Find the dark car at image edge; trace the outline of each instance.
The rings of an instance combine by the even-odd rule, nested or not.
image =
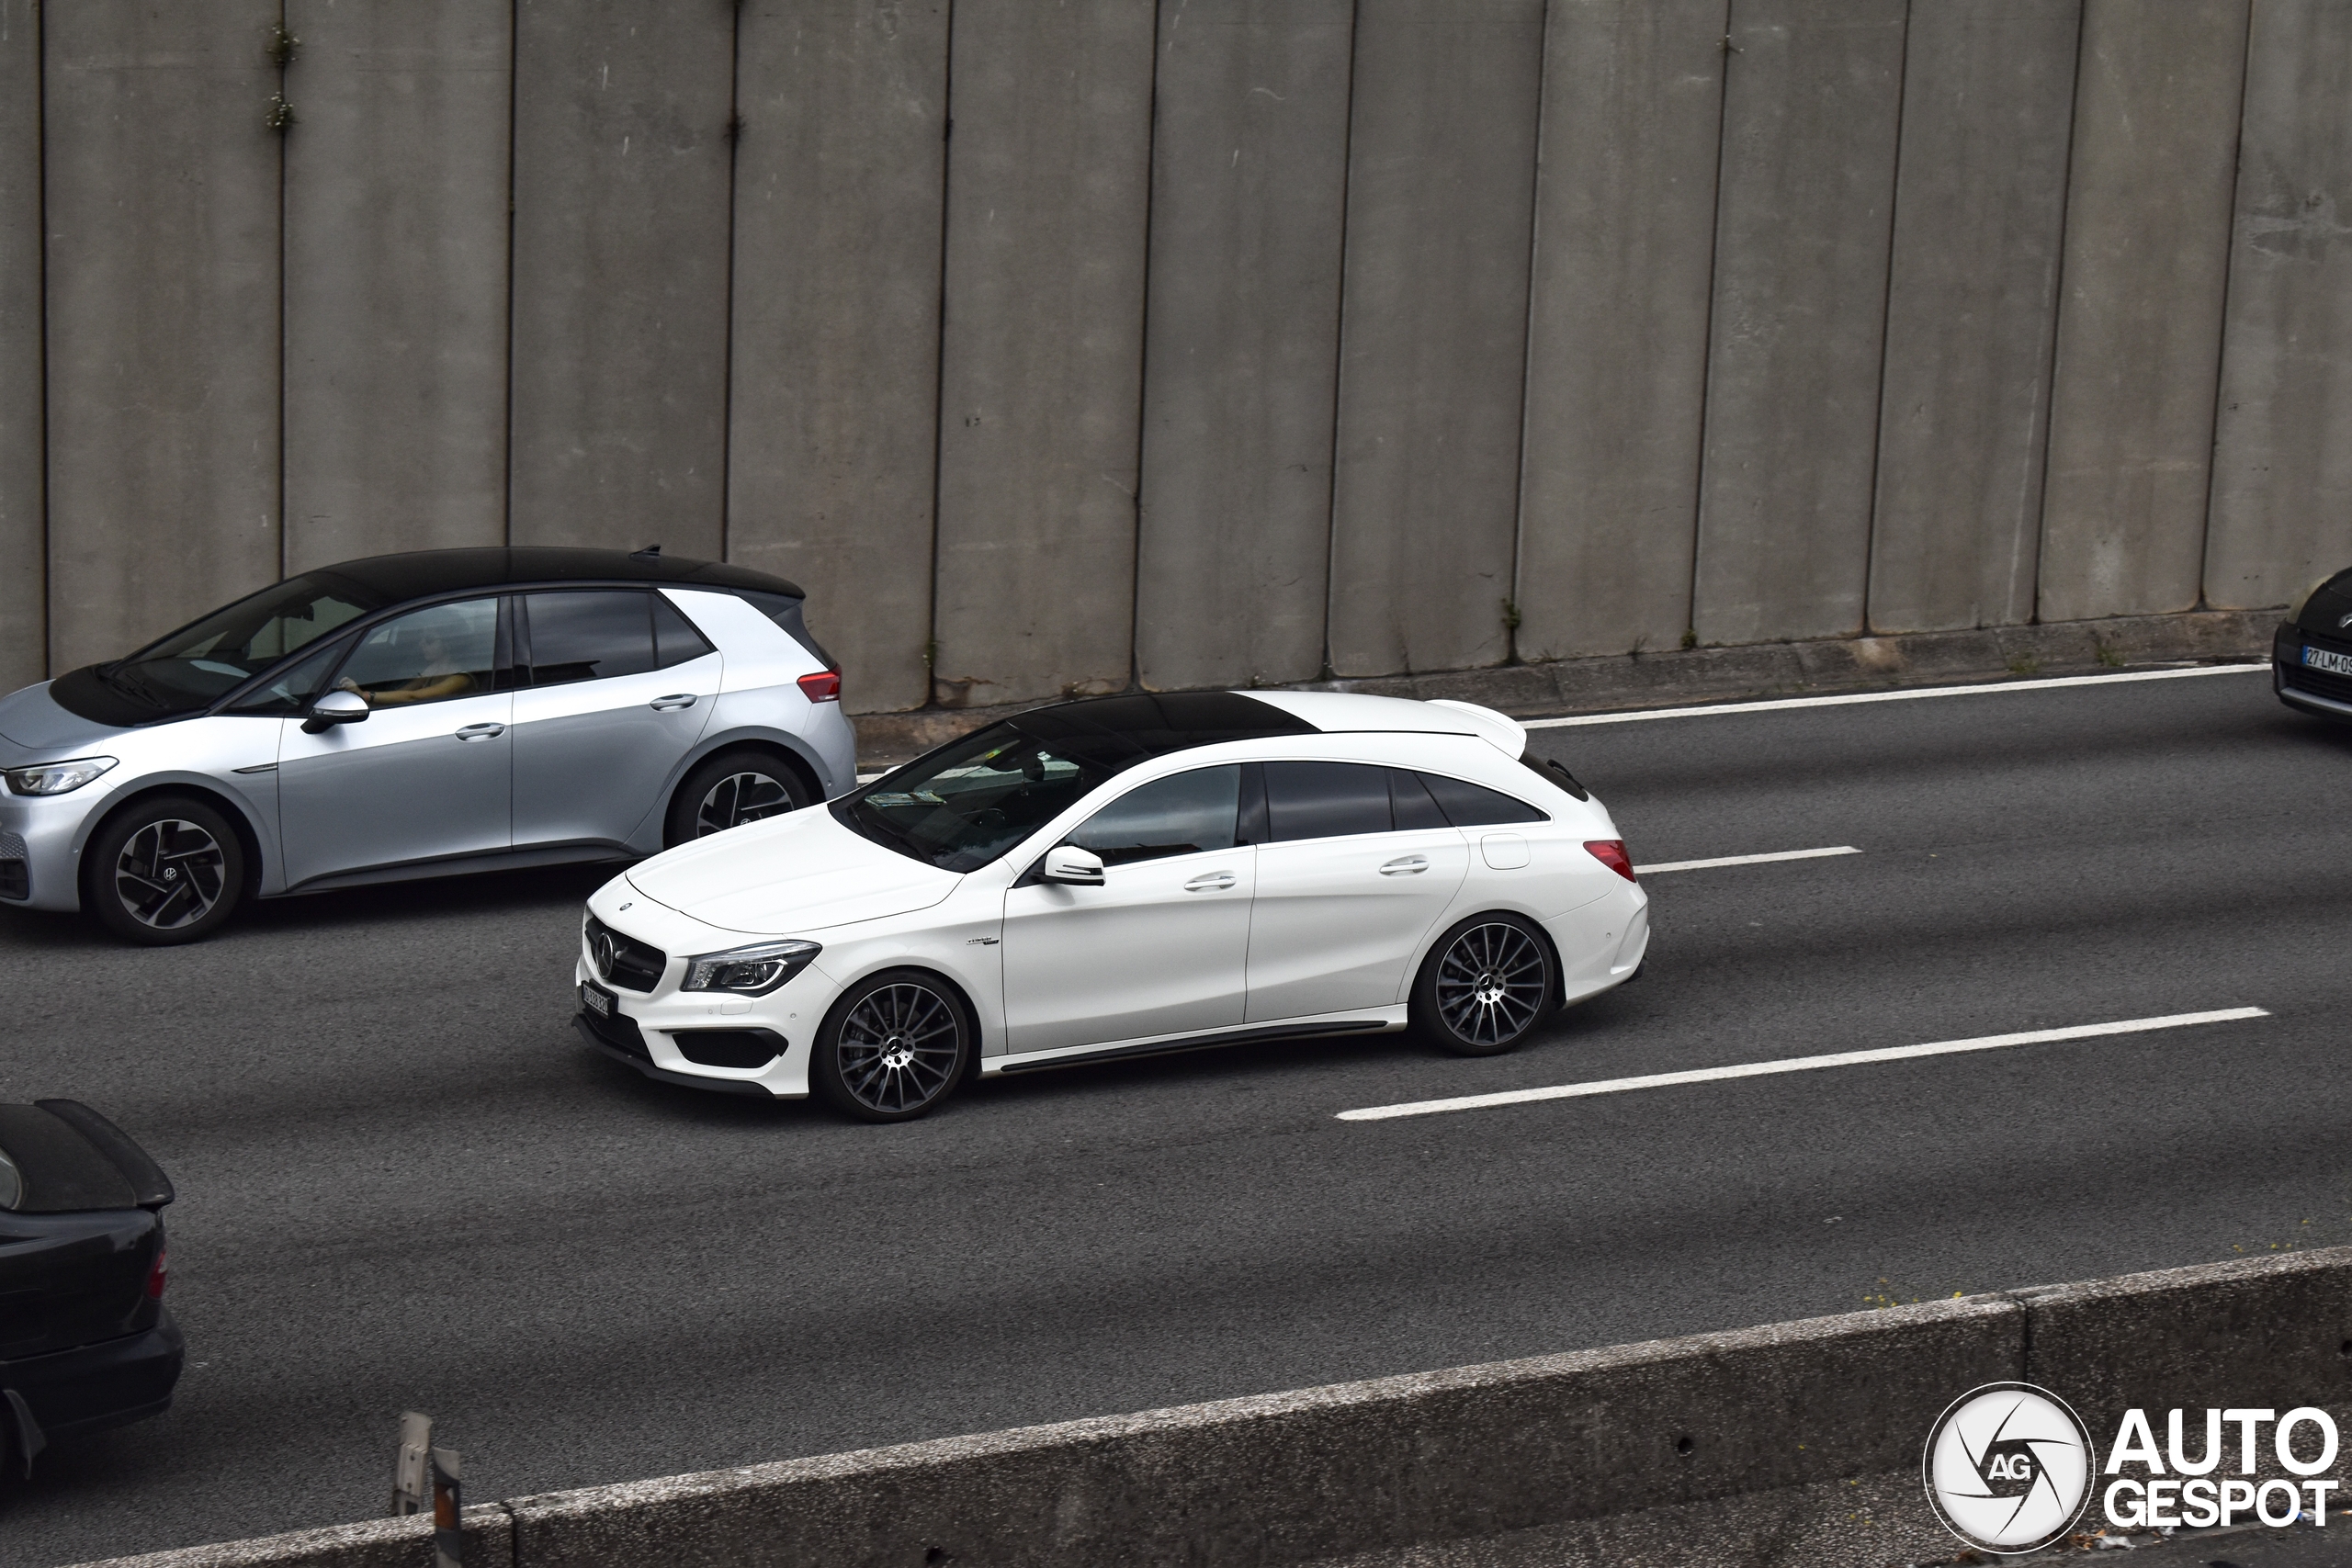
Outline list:
[[[183,1359],[183,1337],[162,1302],[167,1265],[161,1210],[174,1200],[173,1184],[146,1152],[101,1114],[72,1100],[0,1104],[0,1476],[24,1476],[49,1443],[158,1415],[169,1406]]]

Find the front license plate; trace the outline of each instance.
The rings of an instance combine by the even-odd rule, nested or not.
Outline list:
[[[582,983],[580,987],[580,996],[582,1006],[600,1018],[610,1017],[615,998],[594,984]]]
[[[2308,667],[2336,674],[2352,675],[2352,655],[2306,646],[2302,650],[2302,663]]]

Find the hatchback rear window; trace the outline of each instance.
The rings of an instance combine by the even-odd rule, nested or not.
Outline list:
[[[1432,773],[1421,773],[1420,778],[1455,828],[1529,823],[1550,820],[1546,813],[1510,795],[1476,784]]]

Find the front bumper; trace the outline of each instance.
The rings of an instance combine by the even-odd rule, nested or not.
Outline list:
[[[18,796],[0,785],[0,859],[19,864],[23,871],[0,873],[0,903],[66,912],[79,908],[78,853],[84,828],[93,810],[111,799],[111,792],[97,794],[95,786],[53,797]]]
[[[168,1407],[184,1361],[184,1339],[167,1310],[161,1312],[155,1326],[141,1333],[0,1363],[0,1389],[20,1395],[45,1438],[51,1439],[131,1423],[161,1413]]]

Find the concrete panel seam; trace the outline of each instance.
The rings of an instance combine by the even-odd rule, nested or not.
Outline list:
[[[1332,476],[1326,512],[1325,586],[1320,679],[1336,678],[1332,658],[1331,629],[1337,584],[1337,514],[1339,503],[1338,460],[1341,400],[1340,396],[1348,345],[1347,294],[1349,229],[1346,218],[1351,195],[1355,116],[1355,85],[1362,20],[1360,1],[1350,9],[1349,71],[1340,164],[1340,233],[1332,367],[1331,430]]]
[[[2199,550],[2198,610],[2208,609],[2210,602],[2206,564],[2211,560],[2212,521],[2218,464],[2219,424],[2222,412],[2222,395],[2227,371],[2231,294],[2239,276],[2239,248],[2235,242],[2235,220],[2245,184],[2244,154],[2248,86],[2253,62],[2252,34],[2253,6],[2245,8],[2245,27],[2241,40],[2241,73],[2232,158],[2233,176],[2229,210],[2232,220],[2232,241],[2225,254],[2220,351],[2214,355],[2213,433],[2209,436],[2205,502]]]
[[[1901,219],[1903,188],[1902,173],[1905,123],[1905,111],[1911,76],[1910,45],[1913,38],[1912,17],[1915,0],[1905,0],[1903,49],[1900,52],[1894,107],[1894,139],[1893,155],[1895,176],[1889,197],[1889,236],[1882,304],[1877,394],[1873,400],[1874,415],[1869,493],[1871,502],[1863,534],[1864,565],[1861,625],[1865,636],[1876,629],[1871,612],[1872,576],[1868,567],[1875,558],[1884,452],[1886,372]]]
[[[1705,544],[1705,506],[1710,427],[1714,400],[1716,357],[1713,351],[1715,310],[1718,297],[1724,207],[1722,179],[1731,127],[1728,112],[1730,83],[1735,58],[1742,52],[1734,42],[1733,14],[1727,0],[1724,15],[1725,34],[1720,42],[1724,60],[1719,81],[1716,163],[1713,183],[1714,219],[1711,232],[1705,310],[1702,324],[1702,368],[1696,459],[1691,497],[1691,548],[1682,647],[1694,647],[1698,578]]]

